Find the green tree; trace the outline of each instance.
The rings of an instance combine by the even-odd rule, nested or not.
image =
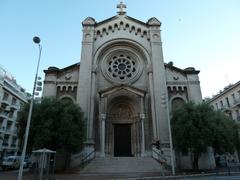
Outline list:
[[[34,104],[33,109],[29,134],[28,145],[27,151],[30,152],[34,149],[43,148],[48,148],[53,150],[62,151],[69,153],[79,152],[83,147],[83,143],[85,136],[85,127],[84,123],[83,114],[79,106],[68,101],[64,101],[51,98],[44,98],[40,104]],[[27,103],[20,111],[18,117],[18,134],[20,139],[23,140],[29,108],[29,106]]]
[[[228,116],[223,113],[223,112],[218,111],[216,112],[215,113],[214,122],[213,135],[214,139],[213,140],[212,146],[214,150],[215,154],[223,154],[227,152],[229,153],[233,153],[235,150],[239,150],[240,149],[240,145],[239,128],[237,123]]]
[[[195,104],[191,102],[185,104],[182,106],[174,109],[172,115],[171,123],[172,127],[173,139],[174,149],[178,152],[185,154],[191,153],[190,154],[192,162],[192,166],[194,169],[198,169],[198,160],[201,154],[206,152],[207,147],[213,147],[216,153],[231,152],[236,148],[239,137],[238,136],[238,129],[236,123],[225,115],[224,113],[214,111],[212,107],[205,103]]]

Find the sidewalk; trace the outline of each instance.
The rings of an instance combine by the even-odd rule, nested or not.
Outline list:
[[[181,174],[174,176],[165,176],[165,177],[155,174],[149,174],[148,176],[144,175],[143,177],[141,173],[128,173],[124,175],[123,173],[117,174],[118,173],[112,174],[97,173],[87,174],[82,174],[79,172],[67,172],[55,174],[54,176],[56,180],[138,180],[136,179],[145,180],[149,180],[174,179],[185,179],[185,178],[189,179],[193,179],[198,177],[203,178],[214,176],[219,176],[217,177],[225,176],[223,175],[228,176],[229,174],[227,171],[223,172],[218,171],[220,172],[213,172],[194,174]],[[18,171],[0,171],[0,179],[3,180],[16,180],[18,175]],[[23,176],[23,180],[32,180],[33,176],[29,173],[24,171]],[[240,173],[239,171],[234,171],[236,172],[231,172],[231,175],[239,175]]]

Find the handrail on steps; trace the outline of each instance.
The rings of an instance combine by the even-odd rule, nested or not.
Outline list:
[[[80,162],[80,166],[84,167],[87,163],[96,157],[95,149],[93,150],[89,153],[85,155],[87,156],[83,156],[83,158],[81,158]],[[92,154],[94,154],[93,157],[92,156],[91,158]]]

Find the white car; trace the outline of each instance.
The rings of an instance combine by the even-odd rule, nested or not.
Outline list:
[[[18,169],[20,166],[20,156],[8,156],[6,159],[5,157],[1,165],[1,166],[3,170],[10,169]]]

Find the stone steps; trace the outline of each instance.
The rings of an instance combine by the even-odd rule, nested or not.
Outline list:
[[[161,176],[163,175],[163,171],[161,165],[154,159],[150,157],[114,157],[112,158],[96,158],[93,160],[80,171],[78,172],[83,176],[90,176],[92,175],[97,176],[95,175],[104,176],[102,175],[112,176],[117,177],[115,176],[126,177],[132,177]]]

